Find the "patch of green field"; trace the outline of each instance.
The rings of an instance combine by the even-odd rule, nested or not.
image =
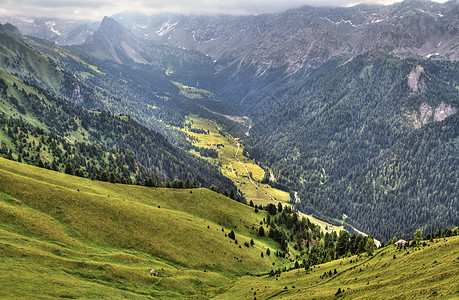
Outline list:
[[[198,294],[212,296],[227,288],[235,276],[269,271],[274,263],[281,266],[289,262],[272,255],[261,258],[260,254],[270,247],[273,251],[278,249],[277,244],[267,238],[258,239],[256,234],[260,223],[267,214],[263,210],[256,214],[252,208],[206,189],[166,189],[106,183],[63,174],[7,160],[0,158],[0,297],[49,297],[59,295],[88,298],[93,297],[106,298],[119,293],[129,298],[149,295],[153,297],[173,297]],[[160,277],[151,277],[149,272],[150,267],[159,270]],[[236,242],[224,236],[232,230],[236,233]],[[255,244],[246,248],[244,244],[254,238]],[[44,274],[49,282],[45,283]]]
[[[184,96],[189,99],[201,99],[205,96],[207,97],[212,96],[212,93],[207,90],[198,88],[192,86],[188,86],[179,82],[171,81],[175,86],[179,88],[181,94]]]
[[[264,276],[260,277],[248,276],[241,277],[229,290],[216,298],[223,299],[278,299],[388,299],[456,299],[459,294],[459,258],[457,252],[459,248],[459,237],[453,237],[430,242],[426,245],[399,251],[395,246],[389,246],[376,251],[374,256],[355,256],[319,265],[309,270],[299,269],[283,273],[277,277]],[[324,274],[330,271],[331,275],[323,276]],[[338,289],[344,292],[337,295]]]
[[[218,149],[219,157],[214,162],[219,165],[223,174],[232,180],[243,193],[247,201],[253,201],[254,204],[265,206],[270,203],[285,202],[289,201],[290,197],[287,192],[273,188],[268,184],[263,184],[259,182],[264,178],[265,171],[252,160],[243,155],[244,146],[240,143],[238,151],[238,141],[227,134],[223,135],[220,133],[218,125],[212,121],[194,116],[189,116],[186,121],[194,128],[208,130],[210,134],[200,134],[188,131],[186,127],[184,129],[189,135],[198,139],[198,141],[193,142],[195,146]],[[255,185],[251,182],[248,176],[248,172],[252,173],[252,178]],[[235,155],[237,152],[237,157],[241,162],[236,161]],[[269,195],[276,199],[275,201],[271,199]],[[220,143],[224,147],[217,147]]]
[[[187,122],[192,128],[203,129],[210,134],[200,134],[189,131],[185,126],[186,133],[199,140],[193,144],[200,147],[217,149],[217,144],[222,144],[225,146],[218,149],[219,157],[214,162],[219,165],[223,174],[232,180],[243,193],[248,202],[252,200],[255,205],[261,205],[265,206],[270,203],[276,204],[282,201],[285,206],[290,199],[289,193],[272,187],[268,184],[264,184],[258,183],[265,177],[265,171],[251,159],[243,155],[244,146],[240,144],[239,152],[237,145],[238,141],[227,134],[223,136],[219,130],[219,126],[213,121],[195,116],[187,116]],[[344,226],[334,226],[326,222],[317,219],[312,216],[299,213],[303,216],[307,217],[315,224],[320,226],[321,230],[331,232],[344,230]],[[251,172],[253,180],[257,185],[252,184],[247,175],[247,171]],[[236,160],[235,155],[237,151],[237,158],[246,166],[247,170]],[[199,156],[198,152],[192,150],[192,153]],[[273,201],[270,197],[270,195],[277,200]],[[213,159],[206,158],[208,161]]]

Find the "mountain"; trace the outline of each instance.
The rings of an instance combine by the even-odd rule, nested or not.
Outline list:
[[[386,6],[377,6],[361,5],[345,8],[316,8],[307,6],[276,14],[269,14],[254,16],[189,16],[164,14],[148,16],[137,14],[119,14],[112,17],[133,31],[137,36],[174,46],[197,50],[210,56],[223,67],[237,61],[242,66],[255,64],[258,76],[269,70],[283,67],[287,73],[294,73],[305,67],[318,66],[334,57],[350,58],[381,46],[390,47],[397,53],[409,52],[424,56],[437,56],[449,59],[458,59],[458,52],[454,50],[459,44],[457,15],[459,10],[458,1],[450,1],[442,4],[429,1],[406,1]]]
[[[151,176],[159,185],[175,179],[188,180],[209,187],[213,184],[220,187],[221,191],[232,190],[236,196],[237,191],[231,181],[222,175],[216,167],[185,151],[171,145],[162,135],[139,124],[127,116],[116,116],[110,113],[84,109],[91,103],[103,104],[95,90],[80,81],[73,75],[64,69],[56,65],[54,61],[26,45],[22,36],[18,36],[0,29],[0,52],[2,56],[0,63],[5,68],[0,71],[1,99],[0,105],[2,129],[2,155],[33,164],[44,164],[54,169],[63,171],[66,164],[70,162],[87,177],[113,172],[119,178],[124,177],[130,182],[143,182]],[[27,140],[28,132],[35,132],[37,139]]]
[[[76,20],[70,20],[58,18],[41,18],[12,16],[0,16],[0,23],[11,23],[18,27],[21,32],[25,35],[29,35],[54,42],[60,45],[66,45],[81,44],[90,36],[91,36],[98,27],[100,22]]]
[[[441,213],[446,210],[453,211],[455,192],[443,197],[436,197],[435,181],[449,191],[456,175],[447,165],[454,162],[455,149],[449,140],[446,148],[434,146],[432,157],[444,157],[448,164],[439,163],[437,168],[424,169],[426,177],[416,177],[418,188],[407,178],[392,178],[390,183],[381,177],[393,171],[385,165],[392,159],[412,173],[420,170],[418,164],[404,154],[409,153],[420,159],[427,154],[411,138],[418,133],[424,146],[431,143],[429,136],[442,135],[442,127],[430,123],[439,122],[449,128],[459,107],[457,50],[459,37],[456,0],[443,3],[413,0],[385,6],[362,5],[346,8],[315,8],[307,6],[280,13],[255,16],[189,16],[166,14],[149,16],[133,13],[120,14],[104,18],[98,28],[80,45],[61,47],[30,37],[21,37],[23,42],[48,57],[57,66],[78,77],[79,87],[87,90],[92,108],[131,116],[133,120],[162,133],[174,144],[188,150],[192,148],[186,136],[174,128],[184,126],[184,115],[195,114],[221,120],[238,120],[233,116],[246,116],[246,130],[241,130],[241,125],[233,126],[246,146],[246,154],[271,171],[275,184],[297,196],[297,207],[350,227],[356,226],[386,240],[394,235],[405,236],[418,227],[433,230],[441,221],[450,226],[456,224],[457,217]],[[377,202],[388,203],[396,197],[405,198],[390,217],[383,216]],[[418,200],[420,209],[429,208],[439,215],[439,220],[430,219],[412,207]],[[67,99],[72,99],[68,92],[60,92]],[[46,87],[45,77],[38,82]],[[450,175],[442,181],[441,173]],[[40,73],[30,67],[39,79]],[[25,71],[21,80],[28,78]]]
[[[459,223],[458,214],[455,210],[458,198],[455,192],[447,192],[445,197],[434,197],[438,192],[440,181],[432,179],[441,175],[445,190],[455,189],[457,172],[449,170],[451,165],[455,165],[457,134],[455,129],[459,105],[458,77],[459,63],[416,59],[404,60],[395,57],[380,49],[360,56],[340,67],[320,73],[305,80],[265,94],[253,114],[253,123],[248,140],[248,153],[257,161],[272,168],[278,185],[298,191],[300,202],[296,205],[308,213],[326,214],[337,222],[344,222],[370,232],[378,238],[388,239],[395,235],[405,235],[419,227],[432,231],[438,224],[436,218],[425,216],[420,210],[427,209],[441,218],[445,225]],[[442,157],[431,168],[425,169],[419,166],[420,160],[425,164],[433,157]]]
[[[97,101],[92,90],[78,80],[69,72],[59,67],[51,60],[28,46],[18,30],[10,25],[7,24],[0,27],[0,65],[2,70],[14,75],[22,80],[38,86],[51,92],[58,96],[83,106],[93,108],[97,107]]]

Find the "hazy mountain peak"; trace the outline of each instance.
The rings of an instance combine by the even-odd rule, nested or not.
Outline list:
[[[3,25],[0,24],[0,28],[5,31],[18,35],[22,34],[21,33],[17,27],[9,23],[7,23]]]

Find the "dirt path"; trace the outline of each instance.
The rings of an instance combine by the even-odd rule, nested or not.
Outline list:
[[[228,137],[233,140],[237,147],[234,157],[239,164],[243,166],[249,179],[250,183],[252,183],[256,189],[258,189],[264,192],[270,199],[271,200],[277,203],[279,202],[269,193],[270,192],[264,190],[260,187],[257,184],[252,178],[250,175],[248,170],[246,166],[237,156],[239,152],[240,148],[240,144],[238,140],[230,135],[231,134],[227,133]],[[220,129],[220,128],[216,122],[212,121],[211,121],[216,127],[219,131]],[[236,175],[233,170],[232,169],[232,173]]]
[[[245,164],[240,161],[237,157],[240,147],[240,143],[230,135],[231,138],[236,142],[237,142],[237,150],[234,156],[234,157],[238,162],[240,164],[243,166],[251,183],[255,186],[255,188],[265,192],[266,196],[267,194],[271,200],[277,203],[279,202],[270,194],[259,187],[258,187],[257,183],[253,181]]]

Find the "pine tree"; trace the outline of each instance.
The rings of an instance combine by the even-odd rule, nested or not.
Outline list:
[[[71,163],[70,162],[66,164],[65,169],[65,174],[73,175],[74,173],[73,167]]]

